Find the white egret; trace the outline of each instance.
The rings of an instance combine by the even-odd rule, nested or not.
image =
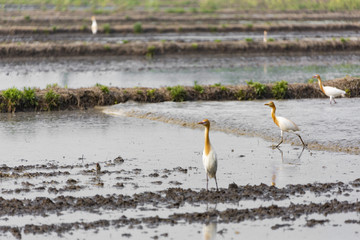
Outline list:
[[[97,32],[97,23],[95,17],[96,16],[92,16],[91,18],[92,22],[91,29],[93,34],[96,34]]]
[[[323,86],[320,76],[321,75],[316,74],[316,75],[312,77],[315,78],[318,80],[318,83],[322,92],[327,96],[330,97],[330,105],[332,101],[335,103],[336,103],[335,98],[340,96],[345,97],[346,92],[340,89],[333,87],[327,86]]]
[[[288,132],[293,133],[299,137],[304,147],[306,146],[301,137],[299,134],[295,133],[296,131],[300,131],[300,130],[296,124],[290,120],[283,117],[277,117],[275,114],[276,109],[275,104],[271,101],[265,104],[266,105],[272,108],[271,115],[274,122],[280,129],[281,131],[281,140],[279,144],[274,147],[278,147],[283,141],[283,132]]]
[[[263,40],[264,43],[267,43],[267,31],[264,31],[264,35]]]
[[[215,178],[216,188],[218,191],[218,186],[216,177],[217,165],[217,156],[215,151],[210,142],[209,136],[210,124],[209,119],[205,119],[197,124],[199,124],[205,126],[205,144],[202,157],[204,167],[206,172],[207,182],[207,192],[208,190],[208,184],[209,178]]]

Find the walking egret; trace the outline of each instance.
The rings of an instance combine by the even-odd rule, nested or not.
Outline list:
[[[207,180],[207,184],[206,188],[208,192],[208,184],[209,178],[215,178],[216,188],[218,191],[218,186],[216,177],[217,165],[217,156],[215,151],[210,142],[209,136],[210,124],[209,119],[205,119],[197,124],[199,124],[205,126],[205,144],[202,157],[203,163],[206,173]]]
[[[92,22],[91,29],[93,34],[96,34],[97,32],[97,23],[95,17],[96,16],[92,16],[91,18]]]
[[[321,75],[316,74],[316,75],[312,77],[315,78],[318,80],[318,83],[322,92],[327,96],[330,97],[330,105],[332,101],[335,103],[336,103],[335,98],[340,96],[345,97],[346,92],[337,88],[328,86],[323,86],[320,76]]]
[[[280,129],[281,131],[281,140],[279,144],[275,146],[277,148],[283,141],[283,132],[288,132],[296,134],[300,139],[304,147],[306,146],[301,137],[299,134],[295,133],[296,131],[300,131],[300,130],[296,124],[290,120],[283,117],[278,116],[278,118],[275,114],[276,110],[275,104],[271,101],[265,104],[266,105],[272,108],[271,115],[274,122]]]

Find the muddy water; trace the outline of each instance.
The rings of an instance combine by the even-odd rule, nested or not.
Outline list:
[[[252,80],[266,83],[284,80],[290,83],[299,82],[306,82],[316,73],[320,74],[324,80],[331,79],[347,75],[356,76],[360,75],[359,65],[360,57],[355,53],[351,55],[328,55],[288,56],[205,56],[182,56],[156,57],[150,61],[145,58],[124,58],[86,59],[60,59],[53,61],[47,59],[34,61],[22,60],[6,60],[0,61],[0,89],[6,89],[14,86],[18,88],[29,87],[45,88],[49,84],[57,84],[62,87],[76,88],[93,86],[97,83],[109,86],[126,87],[156,87],[182,85],[193,86],[195,81],[203,85],[219,83],[224,85],[245,84],[247,80]]]
[[[34,42],[45,42],[49,41],[64,42],[70,42],[79,41],[83,42],[112,43],[122,43],[125,41],[140,41],[144,42],[157,41],[178,41],[191,42],[214,41],[229,41],[246,40],[247,38],[251,38],[255,41],[263,41],[263,33],[255,32],[248,32],[244,33],[242,32],[234,33],[236,32],[222,33],[163,33],[155,34],[157,33],[134,34],[115,34],[107,35],[99,34],[94,36],[90,34],[76,33],[57,34],[17,35],[4,35],[0,36],[0,42],[25,42],[29,43]],[[331,40],[334,38],[348,38],[355,41],[359,36],[358,32],[352,31],[320,32],[308,31],[310,32],[293,32],[268,32],[268,38],[272,38],[275,40],[314,40],[312,41],[321,40]]]
[[[47,113],[21,113],[14,115],[0,114],[0,127],[3,136],[0,141],[3,150],[0,159],[3,164],[1,168],[1,202],[7,199],[28,199],[11,213],[0,212],[0,227],[18,228],[25,239],[41,239],[61,235],[67,238],[84,238],[88,239],[129,237],[133,239],[153,237],[183,239],[184,232],[191,238],[201,238],[208,234],[215,234],[218,239],[224,238],[278,236],[283,230],[287,234],[298,233],[299,239],[309,234],[319,236],[325,231],[336,235],[340,231],[349,239],[356,239],[357,223],[347,224],[343,221],[358,219],[356,212],[331,214],[327,216],[320,214],[302,215],[298,218],[290,221],[272,217],[263,219],[224,223],[224,218],[215,217],[229,208],[239,209],[256,209],[260,206],[269,207],[274,204],[280,207],[287,207],[292,204],[324,204],[335,198],[341,201],[355,202],[359,197],[358,185],[351,182],[357,179],[360,166],[358,156],[337,152],[306,150],[285,143],[280,150],[270,148],[271,142],[260,138],[223,133],[219,127],[240,124],[251,126],[257,122],[244,114],[245,121],[239,123],[236,116],[228,116],[231,107],[237,115],[235,105],[239,102],[212,103],[201,102],[197,103],[170,103],[145,105],[125,104],[110,108],[113,114],[105,114],[100,110]],[[203,146],[203,129],[196,129],[144,119],[124,117],[123,112],[132,110],[163,114],[179,119],[189,126],[204,114],[215,120],[219,131],[211,131],[211,140],[219,156],[218,181],[224,195],[229,194],[228,185],[234,183],[256,194],[257,199],[242,192],[224,201],[212,194],[204,198],[205,177],[201,161],[201,154]],[[174,219],[174,214],[199,213],[213,213],[214,217],[207,220],[188,220],[180,218],[174,225],[166,222],[157,224],[156,216]],[[302,185],[294,194],[287,190],[279,196],[271,194],[266,196],[267,188],[254,185],[274,183],[279,189],[297,189],[296,184],[316,183],[333,183],[331,188]],[[36,207],[42,196],[54,203],[62,200],[62,196],[69,198],[53,212],[47,203],[43,209]],[[191,191],[179,206],[168,195],[167,188],[179,188],[177,195],[182,196],[182,191]],[[352,106],[354,99],[342,99],[333,109],[322,103],[323,99],[312,102],[311,106],[318,104],[324,109],[337,111],[337,106]],[[286,112],[296,120],[291,110],[298,101],[283,101],[278,112]],[[260,113],[257,104],[269,114],[268,109],[259,102],[248,102],[254,114]],[[305,226],[311,219],[327,221],[312,228]],[[0,236],[12,238],[16,235],[16,228],[14,233],[0,231]],[[31,224],[42,227],[45,233],[31,234],[35,231]],[[124,195],[127,200],[118,206],[114,200]],[[149,190],[159,197],[143,198]],[[102,204],[91,204],[94,199],[105,198]],[[100,163],[101,171],[96,175],[94,163]],[[89,202],[88,208],[78,203],[82,198],[84,203]],[[125,223],[122,216],[126,216],[132,223]],[[223,122],[214,112],[227,118]],[[302,102],[306,108],[309,104],[308,100]],[[311,135],[305,134],[304,139],[309,140]],[[346,125],[346,120],[337,119]],[[213,179],[209,187],[214,188]],[[196,201],[196,197],[207,200]],[[2,204],[2,210],[7,206]]]
[[[268,101],[247,101],[245,102],[233,101],[227,102],[185,102],[181,103],[167,102],[156,104],[138,104],[134,103],[122,104],[109,108],[110,113],[127,115],[153,119],[158,119],[165,122],[173,122],[190,125],[203,118],[207,118],[213,120],[213,128],[219,130],[237,135],[258,136],[275,141],[279,140],[280,131],[272,121],[270,113],[271,109],[263,105]],[[345,99],[338,99],[338,104],[334,104],[330,105],[328,99],[309,99],[297,100],[275,101],[277,108],[277,115],[286,117],[297,123],[301,130],[301,134],[310,147],[315,146],[330,150],[335,150],[340,147],[345,151],[349,150],[354,152],[358,152],[360,143],[358,136],[360,135],[360,127],[354,123],[360,121],[360,113],[358,113],[359,102],[359,98]],[[299,146],[298,138],[285,133],[287,140]]]

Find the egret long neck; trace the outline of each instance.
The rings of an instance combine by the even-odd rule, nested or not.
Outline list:
[[[273,120],[276,125],[279,126],[279,124],[275,114],[276,110],[275,105],[273,108],[272,106],[271,115]]]
[[[208,125],[205,129],[205,146],[204,150],[206,155],[208,155],[210,151],[211,147],[209,137],[209,131],[210,127]]]
[[[322,78],[318,77],[318,83],[320,88],[323,93],[325,93],[322,83],[321,79]]]

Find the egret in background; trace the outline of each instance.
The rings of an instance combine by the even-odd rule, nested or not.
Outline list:
[[[263,42],[266,43],[267,41],[267,31],[264,31],[264,33]]]
[[[203,163],[206,173],[207,180],[207,184],[206,188],[208,192],[208,184],[209,178],[215,178],[216,188],[218,192],[218,186],[216,177],[217,165],[217,157],[216,153],[214,149],[210,143],[209,134],[210,127],[210,123],[208,119],[206,119],[198,123],[204,126],[205,126],[205,144],[202,157]]]
[[[278,117],[275,115],[276,109],[275,104],[271,101],[265,104],[266,105],[272,108],[271,115],[274,122],[280,129],[281,131],[281,140],[279,144],[275,146],[277,148],[283,141],[283,132],[288,132],[296,134],[300,139],[302,143],[303,147],[307,147],[306,146],[301,137],[299,134],[295,133],[296,131],[300,131],[300,130],[296,124],[290,120],[283,117]]]
[[[346,92],[340,89],[333,87],[327,86],[323,86],[320,76],[321,75],[316,74],[316,75],[312,77],[315,78],[318,80],[318,83],[322,92],[327,96],[330,97],[330,105],[332,102],[336,103],[335,98],[340,96],[345,97]]]
[[[96,34],[97,32],[97,23],[95,17],[96,16],[92,16],[91,18],[92,22],[91,29],[93,34]]]

